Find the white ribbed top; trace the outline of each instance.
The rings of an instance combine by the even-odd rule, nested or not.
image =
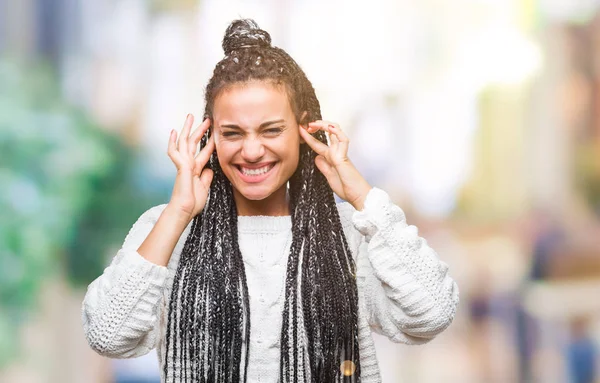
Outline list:
[[[337,204],[342,225],[357,266],[357,284],[359,295],[359,344],[363,383],[381,382],[371,331],[386,335],[391,341],[409,344],[422,344],[432,339],[449,325],[453,319],[458,305],[458,287],[448,274],[448,267],[418,234],[417,228],[406,224],[404,212],[393,203],[384,191],[374,188],[369,192],[363,211],[357,211],[348,203]],[[143,355],[156,347],[162,368],[166,330],[167,303],[183,246],[191,227],[186,228],[174,250],[167,267],[159,266],[148,261],[137,253],[137,249],[153,227],[166,205],[160,205],[152,208],[143,214],[134,225],[110,265],[89,287],[82,306],[83,329],[89,344],[97,352],[108,357],[125,358]],[[287,258],[291,241],[291,217],[242,216],[238,218],[239,242],[245,265],[251,308],[251,325],[249,373],[248,382],[277,382],[279,374],[279,341],[284,300],[283,295]]]
[[[282,320],[287,261],[292,238],[292,224],[290,216],[279,217],[261,216],[238,216],[238,238],[245,266],[248,288],[250,295],[250,314],[251,322],[248,376],[250,382],[276,382],[279,374],[280,348],[280,340]]]

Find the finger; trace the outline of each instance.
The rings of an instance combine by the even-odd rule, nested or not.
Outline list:
[[[177,137],[177,132],[173,129],[170,134],[167,153],[170,159],[174,162],[176,166],[178,166],[180,158],[176,147]]]
[[[196,175],[200,174],[202,170],[206,165],[211,156],[215,149],[214,136],[211,135],[208,140],[205,146],[198,154],[195,158],[195,173]]]
[[[339,125],[333,122],[329,121],[321,120],[316,120],[318,121],[310,122],[308,125],[308,131],[312,133],[313,133],[319,130],[323,130],[323,131],[327,132],[331,129],[329,129],[330,124],[332,126],[338,126],[339,128]]]
[[[342,151],[346,155],[348,150],[349,144],[349,140],[342,130],[338,124],[328,124],[328,132],[332,145],[336,151]]]
[[[337,135],[331,132],[328,132],[328,137],[331,143],[334,147],[338,145],[340,141]]]
[[[339,177],[337,173],[331,164],[327,161],[325,157],[319,155],[315,159],[315,165],[324,176],[332,189],[340,196],[341,188]]]
[[[327,131],[336,137],[339,142],[344,142],[349,141],[347,137],[344,133],[339,125],[334,123],[329,123],[327,129]]]
[[[213,170],[209,169],[204,169],[201,174],[199,178],[201,183],[206,189],[208,191],[212,182],[214,174]]]
[[[316,120],[318,121],[309,122],[307,126],[307,130],[311,133],[313,133],[319,130],[325,130],[327,124],[323,123],[325,122],[321,120]]]
[[[331,175],[334,170],[332,166],[329,163],[324,156],[318,154],[315,158],[315,163],[317,167],[328,179],[330,175]]]
[[[299,128],[301,136],[305,141],[317,154],[321,155],[325,155],[327,152],[329,147],[325,144],[320,141],[316,138],[311,135],[307,130],[302,127]]]
[[[192,114],[188,114],[185,121],[183,128],[180,134],[179,141],[178,150],[183,153],[188,147],[188,138],[190,133],[191,127],[193,124],[194,118]]]
[[[192,156],[195,156],[198,146],[198,144],[203,136],[210,126],[210,119],[207,118],[201,123],[191,135],[189,141],[189,151]]]

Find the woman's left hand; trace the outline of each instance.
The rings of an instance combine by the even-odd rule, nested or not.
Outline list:
[[[348,139],[341,129],[338,124],[327,121],[318,120],[310,123],[306,126],[300,126],[299,130],[301,136],[308,145],[317,153],[315,160],[315,164],[325,177],[333,191],[341,198],[352,204],[356,210],[362,210],[367,194],[372,188],[351,162],[347,155],[349,143]],[[310,134],[322,129],[329,137],[330,146],[323,143]]]

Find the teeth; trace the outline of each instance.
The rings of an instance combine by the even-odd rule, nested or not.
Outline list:
[[[263,174],[267,172],[271,169],[273,165],[267,165],[267,166],[257,169],[249,169],[242,167],[240,167],[244,175],[255,176]]]

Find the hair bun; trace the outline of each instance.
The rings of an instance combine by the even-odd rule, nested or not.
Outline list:
[[[223,39],[222,46],[225,54],[228,55],[233,51],[243,48],[254,47],[271,47],[271,38],[269,33],[259,28],[258,24],[253,19],[238,19],[240,20],[235,20],[228,26]]]

